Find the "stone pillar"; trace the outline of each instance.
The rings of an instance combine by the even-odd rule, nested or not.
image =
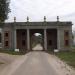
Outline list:
[[[16,32],[16,28],[14,31],[14,49],[18,48],[17,47],[17,39]]]
[[[64,30],[62,28],[58,28],[57,31],[57,49],[59,50],[63,50],[64,46]]]
[[[2,47],[4,50],[4,30],[2,28],[2,36],[1,37]]]
[[[60,34],[60,29],[57,29],[57,46],[58,50],[62,49],[60,47],[60,40],[61,42],[60,37],[61,32]]]
[[[30,33],[28,28],[27,31],[27,50],[30,50]]]
[[[69,38],[70,48],[72,48],[73,44],[73,39],[72,35],[73,37],[72,32],[72,27],[69,31]]]
[[[47,50],[47,33],[45,28],[44,31],[44,49]]]

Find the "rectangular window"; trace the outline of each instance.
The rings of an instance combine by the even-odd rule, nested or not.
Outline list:
[[[8,47],[8,41],[5,41],[5,46]]]
[[[69,40],[65,40],[65,46],[69,46]]]
[[[49,45],[52,45],[52,40],[49,40]]]
[[[22,46],[25,46],[25,40],[22,40]]]
[[[8,37],[8,33],[6,31],[5,36],[6,37]]]
[[[65,36],[69,36],[69,32],[67,31],[65,31]]]
[[[25,32],[22,32],[22,36],[25,36]]]

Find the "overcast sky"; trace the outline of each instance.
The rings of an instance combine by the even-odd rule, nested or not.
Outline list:
[[[10,14],[9,12],[9,19],[6,21],[11,22],[13,22],[13,17],[15,16],[17,19],[17,21],[26,22],[26,17],[29,16],[31,22],[32,21],[43,21],[43,17],[46,16],[47,17],[47,21],[56,21],[56,16],[60,16],[60,21],[72,21],[74,25],[73,27],[73,31],[75,27],[75,0],[11,0],[10,6],[11,12]]]

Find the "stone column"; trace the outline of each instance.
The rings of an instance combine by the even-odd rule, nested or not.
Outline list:
[[[60,50],[60,29],[57,29],[57,49]]]
[[[27,31],[27,50],[30,50],[30,33],[28,28]]]
[[[4,48],[4,30],[2,29],[1,41],[2,43],[2,48]]]
[[[14,49],[18,48],[17,47],[17,39],[16,32],[16,28],[14,31]]]
[[[73,39],[72,35],[73,37],[72,32],[72,27],[69,31],[69,38],[70,48],[72,48],[73,44]]]
[[[62,50],[64,47],[64,30],[62,28],[58,28],[57,31],[57,48],[58,50]]]
[[[47,33],[45,28],[44,31],[44,49],[47,50]]]

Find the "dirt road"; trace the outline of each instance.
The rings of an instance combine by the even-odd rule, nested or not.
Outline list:
[[[37,44],[34,48],[31,49],[35,51],[37,50],[39,51],[43,50],[43,46],[42,48],[41,44]]]
[[[46,57],[45,58],[45,53],[39,52],[33,52],[29,54],[29,56],[25,62],[24,60],[24,63],[11,75],[58,75],[54,69],[49,63]]]
[[[21,56],[17,59],[16,58],[15,62],[12,63],[5,68],[0,74],[1,75],[75,75],[74,69],[73,71],[70,67],[67,66],[66,68],[66,65],[56,57],[53,55],[51,55],[47,53],[40,51],[33,51],[25,55]]]

